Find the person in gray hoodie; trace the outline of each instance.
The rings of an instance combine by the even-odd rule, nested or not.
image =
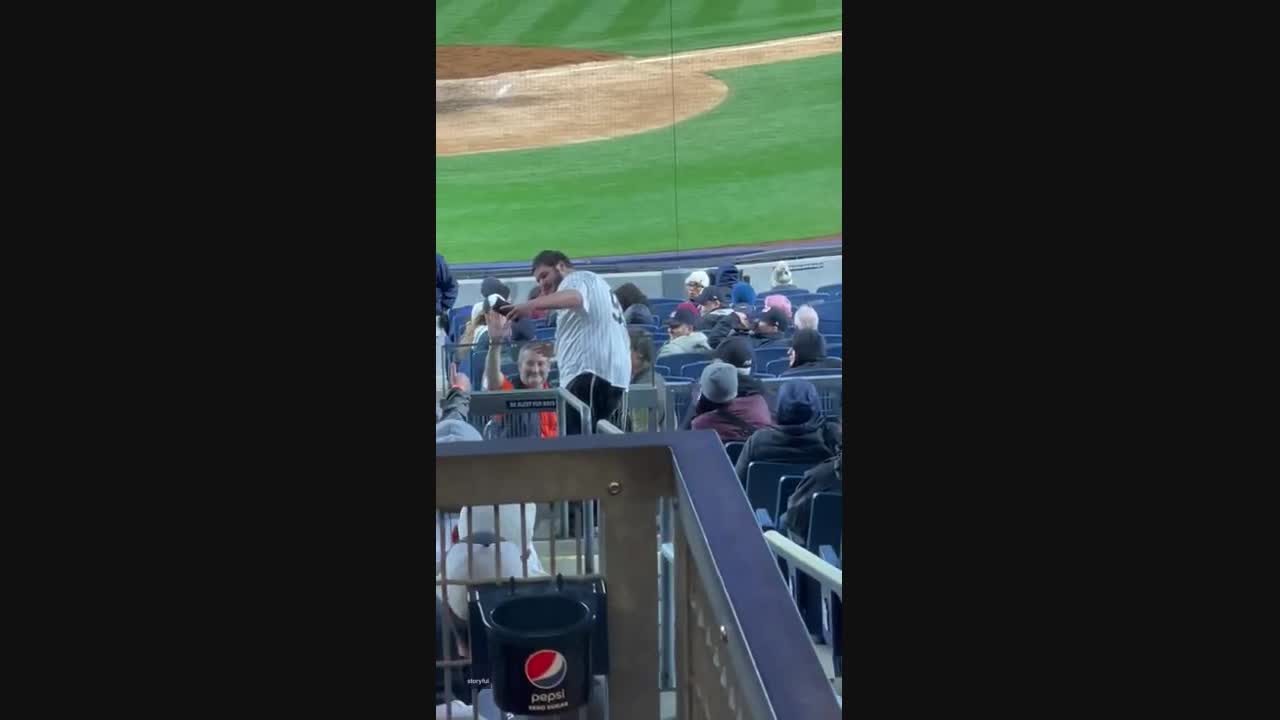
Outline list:
[[[658,354],[659,358],[669,355],[687,353],[703,353],[710,354],[712,350],[706,334],[694,329],[697,319],[692,310],[687,307],[678,307],[666,322],[669,332],[669,340],[663,345]]]
[[[778,394],[776,426],[760,428],[748,438],[736,462],[735,469],[741,482],[745,483],[749,463],[759,461],[815,466],[833,457],[839,452],[840,442],[839,426],[835,419],[822,415],[818,391],[810,381],[797,379],[784,382]]]

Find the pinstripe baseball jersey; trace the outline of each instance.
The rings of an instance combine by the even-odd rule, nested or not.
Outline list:
[[[566,388],[574,377],[584,372],[591,372],[615,387],[626,389],[630,382],[630,340],[624,323],[622,309],[612,290],[604,280],[594,273],[587,271],[574,271],[564,276],[558,290],[577,290],[584,300],[581,309],[559,311],[555,341],[556,360],[560,370],[560,385]]]

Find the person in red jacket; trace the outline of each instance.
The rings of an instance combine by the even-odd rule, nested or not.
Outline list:
[[[503,390],[550,389],[549,379],[551,350],[545,343],[526,343],[520,350],[517,361],[517,376],[509,379],[501,373],[501,348],[510,331],[510,322],[500,313],[491,311],[485,315],[492,337],[486,357],[484,373],[485,388],[489,390],[499,389]],[[494,417],[495,424],[501,423],[504,437],[534,437],[528,413],[506,417],[499,415]],[[558,421],[556,411],[543,411],[538,414],[537,437],[547,438],[558,436]]]
[[[713,429],[723,442],[744,441],[758,429],[772,425],[770,410],[763,396],[756,394],[743,397],[738,396],[738,370],[734,366],[717,360],[703,370],[699,383],[700,395],[697,400],[691,425],[692,429]]]

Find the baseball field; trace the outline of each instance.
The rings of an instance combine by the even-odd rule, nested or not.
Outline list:
[[[527,259],[543,248],[557,248],[574,257],[656,252],[812,238],[841,233],[842,107],[842,6],[833,0],[436,0],[436,246],[452,264]]]

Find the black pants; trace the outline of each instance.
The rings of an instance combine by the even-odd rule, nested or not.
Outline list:
[[[582,373],[575,377],[566,387],[569,392],[591,408],[592,422],[597,422],[602,419],[610,420],[621,404],[624,388],[615,387],[592,373]],[[581,416],[579,412],[571,406],[566,406],[566,422],[565,435],[575,435],[583,433]]]

